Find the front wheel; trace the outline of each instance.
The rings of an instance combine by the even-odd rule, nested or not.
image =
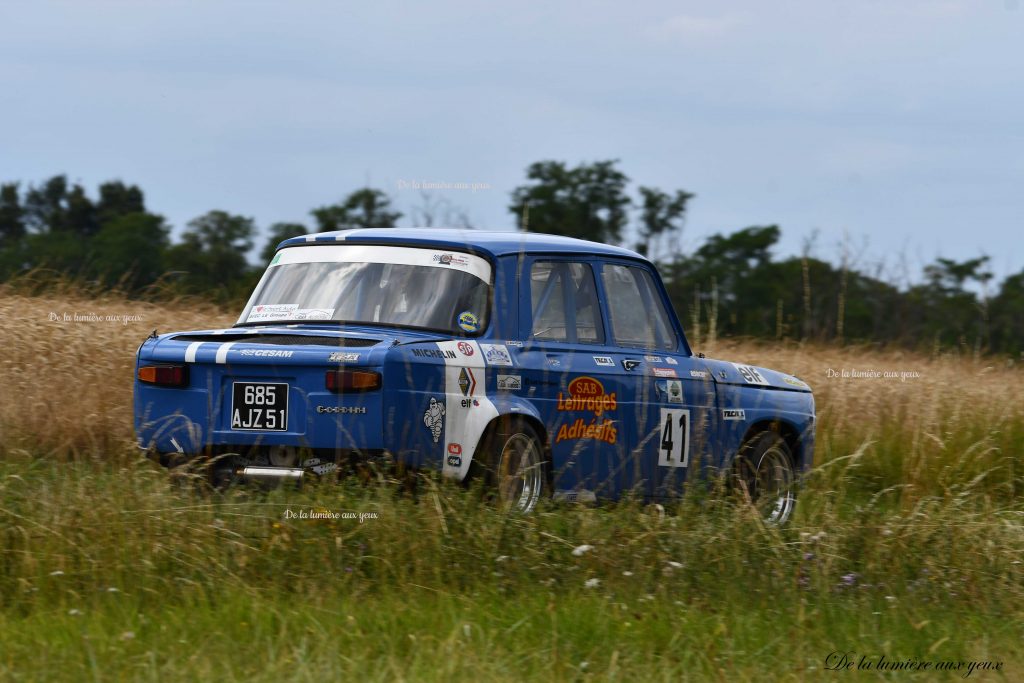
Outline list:
[[[796,501],[796,475],[791,448],[777,432],[767,431],[755,435],[744,444],[737,456],[734,471],[736,486],[745,493],[760,512],[766,523],[783,524],[791,517]]]
[[[533,427],[523,420],[501,420],[493,430],[478,454],[474,459],[471,472],[475,472],[475,478],[481,479],[503,508],[528,512],[532,511],[541,498],[548,495],[548,485],[542,441]]]

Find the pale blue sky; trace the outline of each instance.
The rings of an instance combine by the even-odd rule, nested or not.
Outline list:
[[[1015,0],[726,3],[663,2],[509,3],[499,10],[478,2],[389,3],[285,2],[0,2],[0,179],[37,182],[59,172],[94,188],[111,177],[141,185],[151,206],[179,229],[190,219],[214,207],[253,216],[264,230],[272,221],[309,221],[308,209],[331,202],[367,182],[390,193],[407,218],[420,196],[401,182],[483,183],[490,189],[435,192],[463,208],[478,227],[512,228],[508,199],[530,162],[546,158],[576,162],[615,158],[636,183],[695,192],[684,244],[695,248],[707,234],[774,222],[783,227],[782,253],[793,253],[818,229],[817,255],[836,260],[845,230],[863,268],[881,260],[895,272],[901,252],[913,278],[937,255],[963,259],[989,252],[998,277],[1024,269],[1024,8]]]

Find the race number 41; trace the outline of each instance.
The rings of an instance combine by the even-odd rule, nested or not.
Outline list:
[[[683,409],[672,409],[662,408],[660,417],[659,466],[670,467],[686,467],[688,463],[688,458],[690,438],[690,411]]]

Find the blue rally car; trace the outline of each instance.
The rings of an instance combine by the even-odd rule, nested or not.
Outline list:
[[[153,335],[138,349],[134,401],[137,441],[147,454],[170,468],[202,457],[216,481],[298,479],[365,462],[393,463],[409,469],[435,469],[460,482],[480,476],[507,505],[529,510],[542,498],[589,501],[634,491],[650,501],[678,495],[686,479],[719,472],[735,475],[771,521],[784,521],[793,509],[798,472],[810,466],[814,443],[814,402],[809,386],[793,376],[755,366],[709,359],[692,353],[653,264],[630,250],[578,240],[539,234],[426,229],[356,229],[294,238],[282,242],[234,328]]]

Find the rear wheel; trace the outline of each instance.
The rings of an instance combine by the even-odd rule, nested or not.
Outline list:
[[[796,501],[796,474],[792,452],[785,440],[777,432],[768,431],[755,434],[741,448],[736,460],[734,471],[736,486],[747,495],[767,523],[783,524],[791,517]]]
[[[490,495],[494,496],[503,508],[531,512],[541,498],[549,495],[546,467],[542,441],[533,427],[523,420],[503,419],[496,425],[472,463],[471,477],[483,480]]]

